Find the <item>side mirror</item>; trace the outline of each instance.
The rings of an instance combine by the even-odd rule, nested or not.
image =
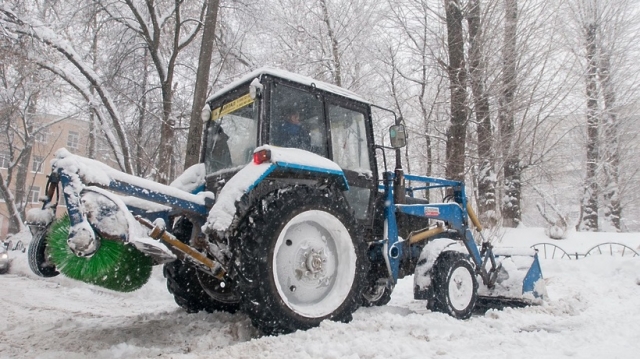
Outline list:
[[[398,149],[406,146],[406,134],[404,125],[394,125],[389,128],[391,147]]]

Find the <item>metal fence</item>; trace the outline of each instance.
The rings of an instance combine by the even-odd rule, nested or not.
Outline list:
[[[619,257],[635,257],[640,255],[636,250],[622,243],[606,242],[607,243],[602,243],[592,247],[584,253],[570,253],[558,246],[552,243],[538,243],[530,246],[538,252],[538,256],[543,259],[577,259],[586,257],[592,255],[605,255]]]

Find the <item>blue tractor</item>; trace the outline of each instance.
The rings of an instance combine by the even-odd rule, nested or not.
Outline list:
[[[63,193],[70,221],[67,245],[78,257],[90,257],[105,239],[126,242],[153,259],[153,264],[163,264],[168,287],[178,305],[193,313],[201,310],[244,311],[264,333],[284,333],[316,326],[323,320],[349,321],[359,306],[386,305],[398,279],[414,274],[414,297],[426,300],[428,308],[463,319],[470,317],[480,296],[537,303],[546,295],[536,253],[496,252],[488,241],[476,241],[471,227],[482,230],[466,198],[464,182],[404,174],[400,162],[400,148],[405,146],[405,130],[400,118],[389,128],[391,146],[375,143],[371,109],[385,110],[342,88],[274,68],[263,68],[253,72],[209,98],[202,117],[205,125],[201,163],[188,169],[169,186],[117,171],[96,161],[71,154],[63,149],[57,151],[44,208],[29,215],[34,237],[28,252],[32,270],[43,277],[57,275],[56,263],[48,255],[46,232],[54,219],[56,189]],[[446,201],[432,204],[419,193],[439,189],[447,193]],[[395,169],[387,170],[386,152],[396,154]]]

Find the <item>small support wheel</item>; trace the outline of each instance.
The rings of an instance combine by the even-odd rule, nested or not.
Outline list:
[[[464,254],[457,252],[449,251],[445,251],[437,259],[433,269],[433,284],[434,292],[433,303],[429,303],[430,309],[448,314],[457,319],[468,319],[472,314],[477,301],[478,284],[473,267]]]
[[[371,283],[364,291],[362,295],[363,299],[362,305],[365,307],[380,306],[386,305],[390,300],[393,289],[388,286],[386,279],[383,278]]]
[[[57,276],[59,273],[53,263],[49,261],[47,250],[47,241],[48,227],[41,228],[38,228],[34,234],[28,248],[28,264],[33,273],[41,277],[45,277],[45,278]]]

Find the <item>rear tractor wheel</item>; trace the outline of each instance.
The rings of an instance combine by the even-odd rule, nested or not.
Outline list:
[[[184,262],[180,260],[176,260],[165,264],[163,270],[164,275],[167,280],[167,287],[170,293],[173,294],[175,302],[189,313],[196,313],[203,310],[208,312],[219,311],[223,311],[233,313],[237,311],[239,307],[239,297],[234,287],[230,281],[222,281],[206,273],[201,272],[192,264]],[[180,218],[174,227],[173,234],[183,242],[187,243],[192,229],[192,224],[185,218]]]
[[[342,194],[329,188],[299,186],[274,191],[262,198],[246,217],[239,227],[240,239],[235,250],[240,260],[238,285],[242,298],[243,311],[249,315],[254,325],[267,334],[276,334],[314,327],[324,320],[349,321],[354,311],[360,306],[368,265],[366,258],[366,245],[357,230],[356,223]]]

